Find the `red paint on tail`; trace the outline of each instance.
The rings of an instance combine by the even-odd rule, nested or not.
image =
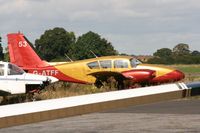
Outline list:
[[[40,58],[32,48],[30,45],[28,40],[26,40],[26,39],[22,33],[12,33],[7,35],[8,41],[9,54],[10,58],[10,62],[11,62],[19,66],[25,68],[36,67],[41,67],[48,66],[48,63],[45,62],[40,59]]]

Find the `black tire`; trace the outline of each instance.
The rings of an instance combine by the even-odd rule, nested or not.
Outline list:
[[[97,79],[95,83],[94,84],[97,88],[101,88],[103,85],[101,81]]]

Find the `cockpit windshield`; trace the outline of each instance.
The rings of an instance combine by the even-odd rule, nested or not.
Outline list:
[[[135,58],[134,58],[130,59],[130,61],[131,67],[135,67],[139,64],[141,64],[141,62]]]
[[[8,75],[22,75],[24,72],[24,70],[13,64],[8,64]]]

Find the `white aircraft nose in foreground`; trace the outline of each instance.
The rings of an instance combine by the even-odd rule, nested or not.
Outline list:
[[[27,73],[23,70],[17,66],[13,64],[6,62],[4,62],[0,61],[0,96],[3,96],[17,94],[21,94],[31,92],[42,88],[50,83],[52,83],[58,81],[58,79],[54,77],[50,76],[46,76],[38,75]]]

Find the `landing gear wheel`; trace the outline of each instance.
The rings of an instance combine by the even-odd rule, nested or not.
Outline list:
[[[125,89],[124,81],[122,80],[118,80],[118,82],[117,86],[118,90],[122,90]]]
[[[97,88],[101,88],[103,85],[103,83],[99,80],[97,79],[95,83],[94,84]]]

